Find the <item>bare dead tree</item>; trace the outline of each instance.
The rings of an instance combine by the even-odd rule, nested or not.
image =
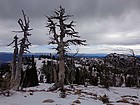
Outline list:
[[[14,35],[14,40],[12,41],[13,42],[6,46],[9,46],[13,44],[14,44],[13,48],[14,47],[13,57],[12,64],[12,73],[11,80],[14,80],[15,79],[16,71],[17,62],[18,50],[18,39],[17,34],[15,37]]]
[[[20,84],[21,80],[21,76],[22,66],[23,60],[22,62],[23,54],[26,52],[30,52],[28,51],[30,44],[31,46],[31,44],[28,39],[29,35],[30,36],[32,35],[28,32],[32,30],[32,29],[29,28],[29,24],[30,22],[29,17],[25,15],[24,11],[22,9],[23,19],[19,19],[18,22],[19,25],[21,29],[21,31],[13,31],[19,33],[23,33],[23,37],[19,42],[19,47],[20,45],[19,49],[17,61],[16,73],[15,78],[16,82],[15,80],[15,84],[14,88],[17,90],[19,90],[20,85],[21,83]]]
[[[54,15],[52,16],[45,16],[47,17],[48,23],[46,27],[50,28],[49,29],[49,34],[51,35],[50,39],[52,40],[48,43],[50,44],[54,44],[57,45],[56,50],[59,56],[59,78],[58,82],[59,81],[57,86],[55,87],[61,87],[63,88],[65,76],[65,64],[64,60],[65,54],[71,44],[78,45],[85,45],[86,40],[81,40],[79,34],[78,36],[78,32],[75,31],[74,26],[74,21],[69,22],[71,23],[66,23],[67,20],[71,17],[73,16],[71,15],[65,15],[65,10],[64,8],[60,6],[59,9],[54,11]]]

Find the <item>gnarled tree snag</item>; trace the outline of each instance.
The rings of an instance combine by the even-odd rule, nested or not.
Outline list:
[[[52,16],[46,16],[48,21],[47,26],[45,26],[49,28],[49,33],[51,36],[49,44],[53,44],[57,45],[56,49],[59,56],[59,79],[57,84],[55,88],[57,89],[58,87],[62,87],[62,89],[64,85],[65,73],[65,54],[70,45],[74,44],[75,45],[87,45],[85,44],[86,40],[81,40],[80,37],[73,27],[74,27],[74,21],[69,22],[71,23],[66,23],[67,20],[71,17],[73,16],[71,15],[65,15],[65,10],[64,8],[60,6],[59,9],[54,11],[54,15]]]
[[[17,58],[17,65],[15,69],[16,69],[15,76],[15,83],[14,88],[15,90],[19,90],[19,87],[23,87],[20,85],[22,84],[21,81],[21,75],[23,60],[22,62],[23,56],[23,54],[26,52],[30,52],[28,51],[30,44],[31,46],[31,44],[28,39],[28,38],[31,34],[30,35],[29,31],[33,30],[29,28],[29,24],[30,22],[29,17],[25,15],[24,11],[22,9],[23,19],[19,19],[18,22],[19,25],[21,29],[21,31],[14,31],[12,32],[23,33],[23,37],[20,41],[19,39],[19,43],[16,42],[16,46],[20,45],[19,46],[19,51],[16,52]],[[18,50],[18,48],[15,49]]]
[[[14,44],[13,48],[14,47],[13,57],[12,64],[12,73],[11,80],[14,80],[16,75],[16,70],[17,62],[18,48],[18,39],[17,34],[15,37],[14,35],[14,40],[12,41],[13,42],[6,46],[9,46],[13,44]]]

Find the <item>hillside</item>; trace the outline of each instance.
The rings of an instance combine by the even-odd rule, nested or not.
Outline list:
[[[24,88],[22,92],[21,90],[20,92],[11,90],[10,95],[10,97],[6,97],[1,94],[0,97],[0,105],[140,105],[140,88],[132,87],[124,87],[124,85],[122,85],[119,87],[115,87],[111,86],[107,89],[100,85],[96,86],[90,85],[86,87],[82,85],[79,85],[73,84],[74,88],[70,88],[70,86],[69,85],[65,85],[66,93],[66,97],[64,98],[60,98],[60,92],[59,90],[53,91],[48,91],[49,89],[49,87],[53,86],[53,83],[50,84],[46,83],[39,83],[39,86],[27,88]],[[86,64],[86,68],[92,64],[98,64],[99,62],[99,65],[103,63],[103,59],[96,58],[92,59],[85,59],[82,58],[75,60],[75,67],[79,67],[80,68],[84,65],[82,64]],[[125,60],[128,61],[129,59],[128,60],[129,57],[125,55],[115,54],[110,54],[103,58],[107,60],[109,65],[111,65],[110,61],[113,62],[117,59],[119,59],[125,61]],[[40,72],[41,68],[43,65],[43,61],[48,62],[46,61],[51,61],[53,60],[51,59],[45,59],[43,58],[39,60],[38,58],[35,58],[36,65],[38,72],[39,74]],[[40,74],[37,75],[40,79]],[[95,70],[95,67],[93,67],[94,69],[92,70]],[[54,59],[53,61],[56,62]],[[82,63],[79,62],[82,61]],[[118,61],[117,64],[119,64]],[[110,66],[113,67],[113,66],[114,65]]]

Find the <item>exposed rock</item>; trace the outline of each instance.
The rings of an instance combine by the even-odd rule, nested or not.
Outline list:
[[[33,92],[30,92],[32,93],[28,93],[31,95],[33,95]]]
[[[55,101],[51,99],[47,99],[42,102],[44,103],[53,103]]]
[[[131,103],[126,99],[122,99],[117,101],[116,102],[128,103]]]
[[[115,105],[110,103],[109,103],[106,105]]]
[[[81,103],[80,100],[76,100],[72,102],[75,103],[80,104]]]
[[[126,96],[120,96],[123,98],[129,97],[138,99],[138,97],[136,96],[124,95]]]

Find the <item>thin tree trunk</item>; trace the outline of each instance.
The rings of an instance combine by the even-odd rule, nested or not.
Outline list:
[[[10,82],[12,87],[15,85],[16,77],[15,79],[16,75],[17,65],[17,63],[16,59],[17,55],[16,56],[14,52],[12,64],[12,74]]]
[[[15,84],[14,88],[15,90],[19,90],[21,80],[21,76],[22,66],[22,60],[23,52],[22,47],[18,56],[18,62],[17,67],[15,80]]]
[[[12,64],[12,73],[11,80],[13,81],[15,78],[16,73],[16,69],[17,63],[16,65],[17,61],[18,49],[18,39],[17,34],[14,38],[13,42],[8,45],[9,46],[14,43],[14,50],[13,55],[12,62],[11,66]]]
[[[13,56],[12,67],[12,75],[11,79],[14,80],[15,79],[16,71],[16,65],[17,67],[16,62],[16,56],[15,52]]]
[[[56,70],[53,66],[52,70],[53,68],[54,78],[54,82],[57,83],[57,75]]]

